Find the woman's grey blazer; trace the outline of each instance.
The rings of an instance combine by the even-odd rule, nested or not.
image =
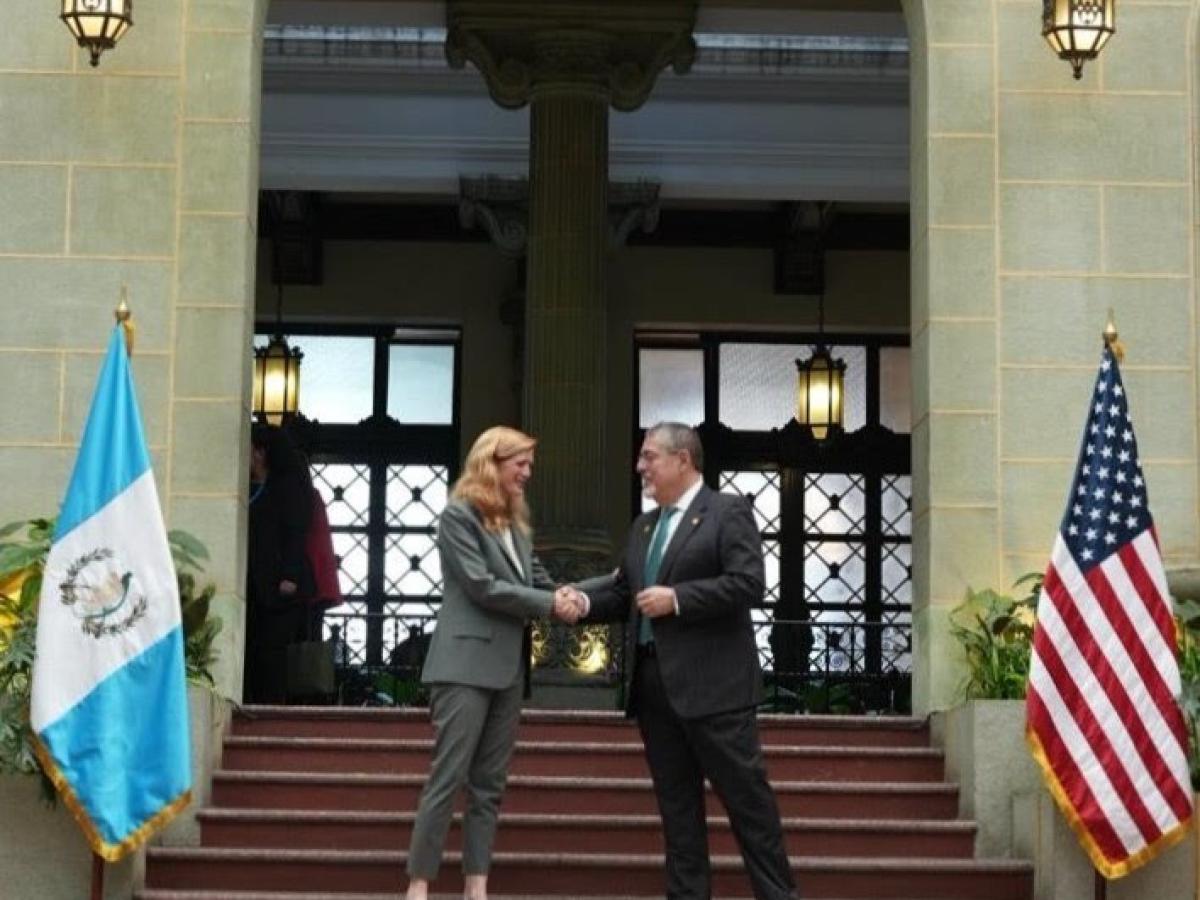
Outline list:
[[[508,556],[501,537],[486,530],[476,508],[462,500],[450,500],[440,517],[437,537],[444,587],[442,604],[422,674],[422,682],[460,684],[499,690],[513,685],[521,675],[527,625],[532,618],[550,616],[555,584],[533,554],[530,538],[513,528],[513,540],[525,574],[519,573]]]

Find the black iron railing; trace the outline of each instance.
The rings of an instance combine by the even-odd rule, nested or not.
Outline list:
[[[753,623],[767,692],[766,710],[780,712],[828,712],[833,713],[908,712],[911,707],[911,626],[904,622],[820,622],[766,619]],[[337,702],[346,705],[422,705],[428,693],[420,683],[420,674],[437,619],[432,613],[362,613],[330,612],[325,615],[325,636],[333,642],[337,673]],[[619,689],[625,677],[624,625],[565,626],[539,621],[533,631],[534,685],[574,683],[601,688]],[[382,635],[382,641],[366,639],[368,635]]]

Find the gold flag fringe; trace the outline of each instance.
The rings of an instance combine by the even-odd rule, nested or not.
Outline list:
[[[1194,817],[1190,816],[1162,835],[1155,841],[1125,859],[1110,860],[1094,839],[1057,778],[1038,736],[1031,727],[1026,727],[1026,738],[1032,754],[1042,773],[1045,784],[1094,867],[1101,875],[1110,880],[1122,877],[1154,859],[1163,852],[1183,840],[1189,832]]]
[[[190,789],[183,792],[118,842],[110,843],[103,838],[68,780],[58,767],[49,750],[37,735],[32,734],[32,748],[43,769],[77,822],[93,852],[108,862],[117,862],[144,844],[158,831],[190,804],[192,797]]]

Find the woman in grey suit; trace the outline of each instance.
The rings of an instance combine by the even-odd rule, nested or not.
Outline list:
[[[436,735],[431,772],[420,799],[407,862],[407,900],[426,900],[430,881],[436,877],[456,795],[465,785],[467,798],[463,827],[464,898],[485,900],[498,809],[515,740],[527,666],[526,633],[530,620],[552,614],[574,622],[577,608],[564,596],[556,599],[553,583],[532,552],[531,530],[524,491],[533,470],[535,439],[515,429],[499,426],[484,431],[473,445],[439,523],[437,541],[444,583],[443,600],[421,679],[431,686],[430,712]]]

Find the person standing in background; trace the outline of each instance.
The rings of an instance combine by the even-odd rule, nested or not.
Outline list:
[[[304,459],[281,428],[256,425],[252,430],[246,603],[245,678],[244,698],[246,703],[281,704],[287,700],[287,646],[306,638],[310,616],[308,600],[315,595],[315,580],[304,549],[311,522],[313,488]]]

